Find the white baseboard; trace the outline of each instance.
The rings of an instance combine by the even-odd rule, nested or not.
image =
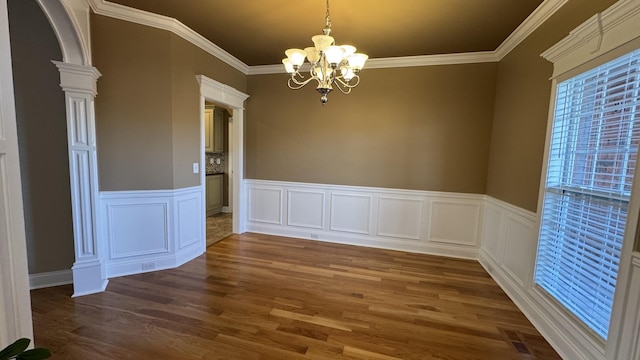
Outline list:
[[[56,271],[43,273],[29,274],[29,281],[30,289],[32,290],[63,285],[73,284],[73,274],[71,269],[66,270]]]
[[[331,232],[316,232],[310,237],[307,232],[289,228],[282,228],[249,224],[246,231],[256,233],[289,237],[308,240],[376,248],[426,254],[473,260],[477,259],[477,249],[471,248],[466,248],[453,245],[449,246],[443,245],[424,244],[396,239],[392,241],[388,239],[381,239],[373,237],[361,237],[350,235],[342,235]]]

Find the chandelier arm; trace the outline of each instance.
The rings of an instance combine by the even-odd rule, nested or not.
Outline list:
[[[296,78],[296,74],[295,74],[292,74],[289,80],[289,82],[293,82],[294,84],[303,86],[310,82],[310,81],[314,79],[315,78],[311,77],[305,80],[303,76],[301,74],[297,74],[298,75],[300,76],[300,80]]]
[[[346,88],[351,89],[357,86],[358,86],[360,81],[359,76],[355,75],[349,82],[344,81],[342,76],[336,78],[334,82],[340,86],[338,87],[342,87]]]
[[[341,78],[336,78],[333,84],[335,85],[335,88],[337,88],[344,94],[348,94],[351,92],[352,88],[352,87],[347,84],[340,79]]]
[[[306,85],[313,80],[318,80],[314,78],[310,78],[304,81],[299,81],[292,76],[288,81],[288,87],[291,89],[296,90],[300,89]]]

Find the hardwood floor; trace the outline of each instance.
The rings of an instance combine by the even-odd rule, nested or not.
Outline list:
[[[70,285],[32,291],[35,345],[50,348],[54,359],[274,359],[436,359],[447,360],[560,359],[554,351],[477,262],[471,261],[254,234],[231,236],[207,248],[206,254],[177,269],[111,279],[106,292],[72,299]]]

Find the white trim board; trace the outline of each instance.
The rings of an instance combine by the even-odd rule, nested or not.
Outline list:
[[[523,41],[559,9],[569,0],[546,0],[539,6],[494,50],[490,51],[455,54],[443,54],[401,57],[370,59],[367,64],[367,68],[388,68],[442,65],[485,62],[498,62]],[[97,14],[172,32],[219,59],[246,75],[256,75],[285,73],[284,68],[281,64],[254,66],[249,66],[226,51],[174,18],[156,14],[144,11],[103,0],[88,0],[93,11]]]

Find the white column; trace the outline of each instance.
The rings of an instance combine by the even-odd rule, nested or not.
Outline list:
[[[100,244],[97,235],[98,187],[95,122],[94,99],[97,93],[96,88],[96,81],[102,75],[95,67],[54,62],[60,71],[61,86],[65,93],[71,194],[75,251],[75,261],[73,266],[74,296],[84,295],[104,291],[108,281],[106,277],[103,257]]]

